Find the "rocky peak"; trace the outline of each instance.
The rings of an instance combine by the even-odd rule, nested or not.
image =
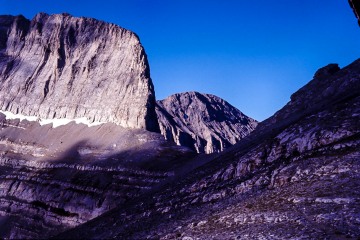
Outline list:
[[[155,109],[155,95],[146,54],[137,36],[132,32],[115,25],[89,18],[77,18],[67,14],[48,15],[44,13],[39,13],[30,21],[21,16],[0,16],[0,110],[48,119],[57,118],[67,118],[71,119],[84,117],[93,122],[112,122],[124,127],[141,128],[158,132]]]
[[[275,122],[284,122],[294,121],[302,115],[309,114],[314,111],[317,111],[325,107],[333,101],[340,101],[355,94],[354,88],[359,87],[360,59],[358,59],[348,66],[342,69],[338,68],[337,64],[331,64],[320,69],[314,74],[314,79],[291,95],[291,101],[284,108],[279,111],[272,117],[263,122],[259,127],[263,128]]]
[[[357,0],[348,0],[350,5],[353,10],[354,13],[358,20],[358,24],[360,25],[360,2]]]
[[[314,73],[314,78],[324,78],[332,76],[334,74],[340,70],[338,64],[328,64],[328,65],[317,70],[315,74]]]
[[[219,152],[232,145],[250,133],[256,127],[257,122],[247,116],[224,100],[216,96],[209,94],[203,94],[196,92],[186,92],[172,95],[163,100],[157,102],[156,112],[157,111],[161,132],[167,140],[173,141],[180,145],[189,147],[201,153],[208,153]]]

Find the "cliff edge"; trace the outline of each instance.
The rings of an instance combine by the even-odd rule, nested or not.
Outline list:
[[[78,18],[65,14],[48,15],[40,12],[31,21],[21,16],[0,16],[0,110],[28,116],[34,116],[47,119],[61,118],[75,119],[84,117],[91,122],[109,122],[130,128],[139,128],[154,131],[158,131],[155,109],[155,95],[146,54],[137,36],[132,32],[115,25],[89,18]]]

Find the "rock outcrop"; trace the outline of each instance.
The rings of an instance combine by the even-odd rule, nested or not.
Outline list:
[[[253,131],[257,125],[258,122],[247,116],[224,100],[213,95],[207,94],[203,94],[196,92],[186,92],[184,93],[176,94],[157,102],[156,109],[161,132],[167,140],[173,141],[179,145],[188,147],[200,153],[211,153],[223,151],[224,149],[233,145]]]
[[[92,122],[108,122],[131,128],[139,128],[158,132],[155,109],[155,95],[146,54],[138,38],[134,33],[115,25],[84,17],[76,18],[66,14],[48,15],[40,12],[30,21],[21,16],[0,16],[0,110],[48,119],[55,118],[65,118],[72,119],[85,117]]]
[[[38,122],[20,121],[16,119],[5,119],[4,115],[0,113],[0,238],[9,239],[36,239],[45,238],[88,221],[113,208],[125,205],[170,178],[174,176],[176,169],[192,159],[195,153],[186,148],[180,147],[165,141],[159,133],[150,132],[140,129],[128,129],[109,123],[91,127],[81,124],[72,123],[54,128],[49,124],[41,127]]]
[[[234,146],[217,155],[210,155],[207,163],[184,176],[168,184],[154,194],[145,196],[135,201],[125,209],[116,209],[73,230],[60,235],[59,238],[105,238],[148,239],[340,239],[351,238],[356,239],[360,237],[360,192],[359,188],[360,182],[360,59],[340,70],[334,64],[320,70],[314,79],[294,94],[289,103],[272,117],[263,122],[247,137]]]
[[[355,15],[358,20],[358,23],[360,27],[360,2],[357,0],[348,0],[350,5],[353,10]]]

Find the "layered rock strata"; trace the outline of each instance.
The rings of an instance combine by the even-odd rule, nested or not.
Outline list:
[[[181,164],[191,160],[194,155],[189,149],[177,146],[164,140],[160,134],[147,131],[159,131],[155,110],[155,96],[146,55],[137,36],[133,33],[115,25],[88,18],[76,18],[66,14],[50,15],[39,13],[30,21],[21,16],[0,16],[0,238],[20,239],[27,238],[45,238],[85,222],[115,207],[123,205],[172,177]]]
[[[200,153],[211,153],[223,151],[226,148],[233,145],[253,131],[257,125],[257,121],[247,116],[224,100],[211,94],[203,94],[196,92],[186,92],[184,93],[176,94],[157,102],[156,108],[160,129],[162,134],[166,139],[174,142],[182,146],[186,146]]]
[[[125,127],[145,129],[158,132],[155,109],[155,95],[146,54],[138,38],[134,33],[115,25],[84,17],[78,18],[65,14],[48,15],[40,12],[30,21],[21,16],[0,16],[0,110],[28,116],[35,116],[46,119],[57,118],[65,118],[72,119],[85,117],[89,122],[111,122]]]
[[[40,13],[30,21],[21,16],[0,16],[0,238],[20,239],[25,238],[45,238],[88,221],[116,207],[123,207],[144,194],[149,194],[171,179],[182,175],[209,160],[192,161],[195,155],[190,149],[177,146],[164,140],[160,134],[145,131],[158,131],[159,127],[155,110],[155,96],[146,55],[136,34],[115,25],[88,18],[75,18],[67,14],[48,15]],[[177,142],[200,151],[214,152],[221,150],[252,130],[257,123],[215,96],[191,93],[189,97],[204,111],[201,116],[192,110],[185,110],[188,115],[200,122],[185,125],[182,118],[169,108],[165,99],[161,113],[170,110],[166,115],[159,114],[160,122],[171,123],[169,115],[177,116],[182,120],[170,127],[172,132],[182,131],[196,140],[188,143]],[[188,103],[184,102],[175,107],[184,110]]]
[[[49,124],[40,126],[38,122],[21,121],[17,119],[5,119],[4,115],[0,113],[0,238],[11,239],[34,239],[45,238],[88,221],[115,207],[119,207],[147,192],[168,179],[173,177],[178,167],[191,160],[194,155],[190,150],[164,141],[160,134],[148,132],[140,129],[129,130],[110,123],[91,127],[81,124],[72,123],[54,128]]]
[[[234,146],[219,154],[211,157],[211,161],[164,187],[154,194],[135,201],[125,209],[116,209],[90,222],[59,236],[71,238],[82,237],[88,238],[173,239],[334,239],[352,238],[356,239],[360,237],[360,204],[360,161],[360,59],[340,70],[336,65],[330,65],[318,71],[313,80],[294,94],[289,103],[272,117],[262,123],[247,137]]]

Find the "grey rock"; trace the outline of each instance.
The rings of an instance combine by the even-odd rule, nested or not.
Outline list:
[[[360,226],[360,162],[360,59],[342,70],[333,64],[319,70],[312,81],[291,96],[291,101],[272,117],[259,124],[248,136],[219,154],[197,155],[186,148],[177,146],[164,140],[160,134],[144,131],[157,129],[154,94],[145,55],[136,35],[113,25],[86,18],[73,18],[67,14],[49,16],[39,13],[31,22],[22,17],[0,16],[0,65],[2,109],[43,118],[69,118],[86,117],[92,121],[105,121],[109,123],[93,127],[73,123],[57,128],[23,120],[8,120],[0,113],[0,237],[13,239],[32,238],[47,238],[63,231],[57,238],[118,239],[328,239],[360,238]],[[247,118],[214,96],[188,93],[158,104],[157,111],[162,132],[167,138],[185,146],[188,139],[192,148],[213,152],[222,150],[225,140],[231,139],[233,125]],[[197,143],[194,139],[211,139],[211,144]],[[201,111],[189,108],[194,100]],[[102,76],[106,76],[106,82],[98,82]],[[90,62],[88,53],[96,58]],[[244,126],[252,126],[250,119]]]
[[[196,92],[186,92],[173,95],[163,100],[157,102],[156,108],[160,129],[165,138],[182,146],[186,146],[194,150],[199,153],[209,153],[220,152],[236,143],[241,139],[248,135],[254,130],[257,125],[257,121],[247,116],[224,100],[211,94],[203,94]]]
[[[123,205],[149,191],[154,187],[174,176],[176,169],[192,159],[195,153],[186,148],[177,146],[164,140],[160,134],[150,132],[140,129],[127,129],[111,123],[91,127],[81,124],[72,123],[55,128],[50,125],[41,126],[36,122],[13,120],[7,120],[0,113],[0,238],[11,239],[34,239],[45,238],[88,221],[116,207]]]
[[[93,238],[160,239],[178,239],[183,237],[197,239],[336,239],[351,238],[356,239],[360,237],[360,192],[358,187],[360,183],[360,124],[360,59],[327,77],[315,78],[293,95],[292,100],[273,116],[263,122],[247,137],[232,147],[216,155],[210,155],[204,164],[160,189],[155,193],[136,200],[125,209],[115,209],[102,216],[58,236],[58,238],[75,238],[80,237]],[[115,216],[129,216],[125,220]],[[196,160],[201,160],[203,156],[199,156]],[[329,88],[333,94],[327,93]]]
[[[155,109],[155,95],[146,54],[138,38],[134,33],[115,25],[89,18],[76,18],[66,14],[48,15],[40,12],[30,21],[21,16],[0,16],[0,109],[29,116],[36,116],[49,119],[56,118],[67,118],[71,119],[84,117],[93,122],[106,122],[115,123],[124,127],[145,129],[158,132]]]
[[[85,117],[90,121],[107,123],[92,127],[74,122],[55,128],[49,124],[41,126],[38,122],[18,119],[9,120],[0,112],[0,238],[20,239],[25,238],[46,238],[89,221],[116,207],[125,206],[142,195],[151,193],[168,181],[180,177],[208,160],[192,161],[196,154],[189,149],[164,140],[160,134],[146,131],[159,129],[155,107],[155,96],[145,52],[135,34],[117,26],[88,18],[74,18],[67,14],[49,15],[40,13],[30,21],[21,16],[0,16],[0,106],[2,110],[46,119],[59,118],[73,119]],[[180,97],[180,103],[177,107],[199,122],[184,123],[185,118],[167,108],[167,100],[160,101],[156,109],[163,103],[161,113],[170,110],[164,115],[158,114],[160,123],[170,123],[172,114],[180,119],[179,124],[166,126],[202,141],[182,145],[211,152],[222,150],[250,132],[256,126],[256,122],[216,96],[189,93],[193,106],[203,110],[202,114],[186,108],[189,104]],[[169,211],[165,207],[162,212]]]

